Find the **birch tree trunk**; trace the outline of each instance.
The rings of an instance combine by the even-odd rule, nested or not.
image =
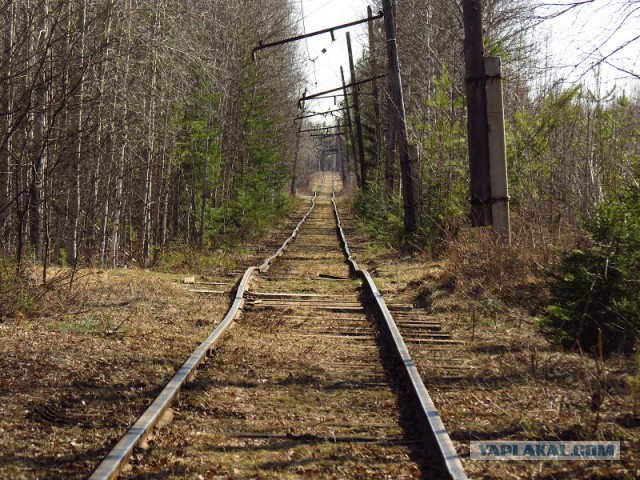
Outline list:
[[[70,171],[71,187],[69,191],[69,214],[66,237],[67,243],[66,248],[68,261],[73,265],[77,263],[78,247],[78,230],[81,196],[81,186],[80,175],[83,150],[83,118],[85,83],[85,33],[86,11],[86,2],[82,1],[77,13],[76,30],[79,36],[76,46],[77,50],[77,62],[75,52],[71,51],[71,64],[75,66],[73,74],[69,76],[73,79],[72,88],[77,91],[77,105],[72,105],[76,109],[71,128],[71,134],[76,138]]]
[[[12,72],[14,25],[15,19],[13,2],[12,1],[2,16],[2,39],[3,43],[2,56],[3,75],[6,79],[0,86],[0,141],[0,238],[5,237],[9,230],[11,214],[11,140],[11,133],[13,129],[12,99],[13,95],[12,82]]]
[[[85,236],[89,253],[98,253],[100,257],[100,263],[104,261],[105,230],[109,207],[109,196],[105,190],[103,209],[99,212],[99,201],[104,164],[109,153],[107,146],[112,143],[106,140],[110,135],[108,124],[109,113],[106,108],[107,104],[107,96],[105,92],[107,70],[111,49],[110,45],[111,39],[113,0],[106,0],[104,7],[104,14],[102,32],[99,45],[101,60],[97,77],[99,89],[99,96],[96,107],[97,112],[95,142],[94,141],[95,150],[92,156],[93,166],[90,177],[89,186],[89,202],[86,215]],[[109,185],[110,181],[102,182],[102,185]],[[105,172],[108,178],[110,178],[109,172]]]
[[[29,194],[29,218],[30,240],[36,260],[42,260],[42,246],[43,226],[42,222],[43,210],[43,199],[42,188],[45,183],[44,178],[45,167],[47,159],[46,155],[47,149],[45,134],[47,126],[47,99],[46,66],[49,53],[48,8],[48,0],[43,0],[39,6],[38,11],[37,26],[33,33],[36,39],[33,45],[33,53],[36,64],[34,68],[34,89],[32,94],[33,116],[32,144],[33,152],[33,162],[31,166],[31,176]]]
[[[209,92],[209,97],[207,113],[205,152],[203,166],[202,191],[201,202],[202,202],[200,220],[199,243],[201,247],[204,241],[205,219],[208,190],[208,167],[210,151],[211,133],[213,121],[213,107],[212,103],[213,95],[213,84],[211,84]]]
[[[154,9],[154,24],[152,29],[151,38],[152,57],[151,64],[151,78],[148,101],[148,128],[147,135],[146,156],[145,179],[143,188],[144,194],[142,242],[141,265],[145,267],[148,263],[152,233],[152,216],[151,211],[152,207],[153,169],[153,163],[155,146],[156,126],[156,93],[158,74],[158,51],[157,40],[161,24],[160,11],[160,2],[156,1]]]
[[[120,150],[120,154],[117,157],[117,167],[116,182],[114,196],[114,208],[112,225],[110,238],[110,261],[112,268],[116,267],[118,260],[118,255],[120,247],[121,233],[121,226],[123,211],[123,193],[124,169],[126,157],[129,132],[128,122],[127,122],[129,110],[128,86],[130,74],[131,56],[131,52],[132,44],[131,40],[132,18],[133,13],[132,8],[132,0],[127,0],[125,11],[127,20],[126,27],[126,39],[123,46],[125,51],[124,60],[124,70],[122,82],[120,86],[120,94],[122,103],[118,106],[118,94],[114,98],[114,112],[119,110],[122,114],[124,120]]]

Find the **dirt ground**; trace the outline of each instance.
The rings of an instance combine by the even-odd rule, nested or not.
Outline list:
[[[471,478],[486,479],[614,479],[640,479],[640,417],[627,378],[637,373],[633,359],[619,356],[604,360],[604,372],[598,373],[597,362],[589,356],[563,351],[538,331],[535,324],[541,287],[535,278],[523,278],[504,286],[503,292],[475,291],[461,278],[465,271],[449,259],[435,262],[421,256],[408,256],[375,247],[353,228],[354,220],[344,209],[344,222],[356,261],[372,273],[387,302],[414,303],[443,324],[445,330],[466,343],[441,349],[409,347]],[[63,309],[53,301],[51,309],[36,319],[18,315],[0,324],[0,479],[34,479],[85,478],[201,340],[211,331],[229,306],[229,293],[237,276],[226,266],[197,279],[220,283],[221,293],[205,298],[190,293],[181,280],[190,272],[167,274],[135,269],[83,271]],[[469,440],[506,440],[606,440],[622,442],[620,462],[476,462],[468,459]],[[239,270],[264,258],[262,250],[255,258],[250,247],[246,254],[230,263]],[[307,204],[303,202],[273,237],[284,237]],[[442,368],[455,360],[455,370]]]

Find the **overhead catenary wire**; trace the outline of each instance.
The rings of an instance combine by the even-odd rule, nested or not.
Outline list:
[[[340,133],[324,134],[310,134],[309,137],[318,137],[322,138],[337,137],[346,136],[345,132],[338,132]]]
[[[307,53],[308,60],[312,62],[313,67],[314,81],[314,85],[317,87],[318,84],[316,66],[315,61],[317,59],[312,59],[309,47],[307,38],[305,38],[305,45]],[[304,10],[304,0],[300,0],[300,8],[302,27],[303,34],[306,34],[306,30]]]
[[[331,39],[329,34],[308,39],[299,50],[299,59],[313,61],[304,67],[305,85],[312,91],[322,90],[325,86],[333,84],[335,79],[339,81],[337,66],[345,61],[342,57],[345,46],[342,35],[335,35]],[[330,2],[323,2],[323,0],[288,0],[288,4],[297,6],[295,16],[290,18],[299,22],[298,32],[304,31],[304,33],[331,25],[332,18],[337,23],[351,22],[352,19],[362,18],[359,7],[355,5],[338,9]],[[262,39],[264,43],[278,39],[278,35],[271,32],[268,36]],[[361,44],[357,51],[359,52],[363,49]],[[279,38],[284,38],[284,32]],[[357,32],[358,27],[354,27]]]

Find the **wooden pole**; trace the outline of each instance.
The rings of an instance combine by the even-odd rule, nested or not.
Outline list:
[[[462,0],[464,29],[465,33],[464,48],[468,119],[467,123],[469,156],[471,219],[473,226],[482,226],[491,224],[491,195],[488,134],[485,68],[484,64],[482,16],[480,0]]]
[[[419,212],[420,194],[417,158],[412,158],[409,154],[408,135],[399,64],[397,48],[394,14],[391,0],[382,0],[384,15],[385,31],[386,35],[389,72],[389,87],[392,104],[392,116],[394,120],[394,129],[396,133],[396,140],[399,151],[404,210],[404,228],[405,234],[412,234],[418,231],[420,217]]]
[[[379,94],[378,82],[375,79],[372,84],[373,101],[375,124],[375,153],[374,164],[376,168],[380,165],[381,151],[381,120]],[[376,75],[378,70],[377,65],[374,30],[373,25],[373,21],[368,22],[369,46],[369,50],[372,70],[371,75],[372,77]],[[368,17],[371,21],[373,17],[372,8],[369,6],[367,7]]]
[[[385,180],[385,199],[389,202],[394,192],[395,182],[395,170],[396,133],[394,129],[394,125],[392,113],[393,103],[389,98],[387,104],[388,114],[386,142]]]
[[[509,210],[508,183],[506,157],[506,143],[505,138],[503,98],[500,57],[485,57],[487,108],[488,140],[490,167],[490,186],[492,194],[492,220],[494,236],[498,243],[504,245],[509,245],[511,241]]]
[[[346,168],[347,166],[348,156],[347,151],[344,145],[343,134],[340,130],[336,136],[336,147],[337,155],[339,155],[339,159],[340,171],[342,183],[342,189],[346,189],[347,179],[347,172]]]
[[[356,145],[351,118],[349,101],[346,86],[344,75],[343,67],[340,66],[341,79],[345,104],[346,112],[347,125],[349,136],[350,141],[352,149],[352,154],[357,185],[360,189],[362,187],[362,183],[360,175],[360,171],[357,162],[357,158]]]
[[[361,187],[365,193],[368,189],[368,169],[365,155],[362,128],[361,116],[359,98],[359,88],[357,85],[353,87],[354,116],[357,139],[357,143],[361,177]],[[350,71],[351,79],[351,83],[356,83],[357,81],[355,67],[353,59],[350,36],[350,32],[346,32],[346,36]]]
[[[296,142],[294,158],[293,167],[292,179],[291,184],[291,195],[295,196],[297,193],[297,168],[299,152],[301,132],[300,131],[303,123],[302,120],[299,124],[298,131],[296,135]]]
[[[303,125],[305,116],[304,114],[306,106],[303,100],[302,104],[302,111],[300,120],[298,124],[298,130],[296,136],[296,142],[292,172],[291,190],[290,191],[291,195],[294,196],[297,194],[297,178],[298,162],[299,152],[301,137],[301,132]],[[306,97],[306,88],[303,93],[303,99]]]

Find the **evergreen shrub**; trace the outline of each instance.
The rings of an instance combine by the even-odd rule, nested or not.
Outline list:
[[[640,187],[636,184],[625,189],[614,198],[600,204],[591,218],[584,223],[592,242],[589,248],[567,251],[562,254],[559,274],[549,274],[549,284],[552,301],[543,320],[543,325],[551,328],[563,343],[590,350],[598,345],[599,329],[602,336],[602,347],[605,352],[632,350],[640,332]]]

